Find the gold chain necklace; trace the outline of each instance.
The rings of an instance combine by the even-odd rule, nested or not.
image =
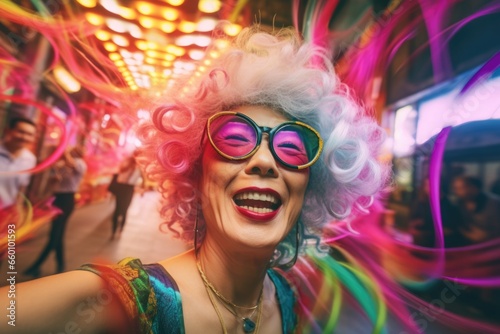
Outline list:
[[[237,318],[241,320],[243,325],[243,329],[245,333],[253,333],[257,334],[261,316],[262,307],[263,287],[261,289],[258,300],[256,305],[252,307],[239,306],[233,303],[223,296],[208,280],[204,272],[201,267],[199,260],[197,260],[197,266],[200,276],[203,281],[211,302],[218,316],[222,326],[224,334],[228,333],[227,332],[222,316],[213,298],[212,294],[219,298],[225,308],[232,314]],[[234,310],[238,308],[249,310],[253,310],[252,314],[248,317],[243,317],[237,314],[238,313]],[[251,318],[257,309],[257,318],[255,323]],[[232,309],[228,306],[232,306],[234,309]]]

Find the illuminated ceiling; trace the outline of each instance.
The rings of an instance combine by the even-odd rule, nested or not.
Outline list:
[[[96,27],[95,37],[118,69],[127,85],[133,90],[155,86],[166,87],[174,83],[176,77],[187,74],[200,75],[211,62],[227,44],[227,37],[235,36],[243,27],[249,25],[254,19],[255,2],[249,5],[248,1],[234,0],[230,1],[208,0],[144,0],[140,1],[130,0],[77,0],[79,8],[89,23]],[[223,26],[218,36],[223,38],[214,38],[213,29],[222,19],[231,23]],[[211,45],[210,52],[205,52],[208,45]],[[259,10],[259,16],[263,13]]]

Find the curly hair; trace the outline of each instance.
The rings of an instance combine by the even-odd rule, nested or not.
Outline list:
[[[301,229],[306,231],[305,238],[319,236],[322,226],[329,221],[345,218],[360,210],[365,210],[371,203],[373,198],[385,184],[389,169],[376,159],[385,134],[374,120],[364,115],[363,109],[350,96],[348,89],[340,82],[334,71],[326,50],[303,42],[293,29],[283,29],[272,33],[264,32],[258,26],[244,29],[204,75],[189,85],[168,91],[164,99],[169,101],[153,111],[152,124],[145,125],[142,130],[146,151],[150,154],[146,170],[149,176],[158,182],[163,198],[162,214],[167,228],[175,231],[186,241],[193,241],[193,230],[199,206],[202,202],[198,188],[200,177],[201,142],[206,121],[214,113],[241,105],[264,105],[283,113],[288,118],[305,122],[318,130],[325,142],[324,150],[319,161],[311,167],[310,176],[300,220]],[[290,235],[283,241],[295,243],[295,235]]]

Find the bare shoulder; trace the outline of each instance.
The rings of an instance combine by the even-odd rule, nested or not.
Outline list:
[[[196,258],[194,254],[194,251],[190,250],[176,256],[159,262],[159,263],[176,281],[182,279],[187,276],[191,276],[192,273],[195,268]]]
[[[77,332],[81,331],[87,333],[97,332],[107,327],[108,317],[116,313],[116,305],[110,292],[106,290],[103,280],[97,275],[86,271],[78,270],[17,284],[12,295],[12,287],[7,286],[0,289],[0,307],[5,310],[10,307],[11,323],[4,321],[0,322],[0,333],[69,332]]]
[[[200,292],[204,294],[204,287],[199,277],[196,267],[196,258],[194,252],[191,250],[169,259],[159,262],[174,280],[176,283],[182,296],[183,304],[184,308],[187,302],[189,305],[189,301],[192,296],[198,296]]]

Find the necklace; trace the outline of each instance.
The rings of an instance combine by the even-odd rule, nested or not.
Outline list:
[[[257,303],[255,306],[249,307],[236,305],[223,296],[208,280],[203,270],[202,269],[199,261],[197,261],[197,266],[200,276],[203,281],[211,302],[218,316],[222,326],[224,334],[227,333],[223,319],[217,306],[213,298],[212,294],[216,296],[221,301],[223,306],[232,314],[237,318],[241,320],[242,322],[243,329],[245,333],[252,333],[255,331],[257,334],[261,316],[263,291],[263,286],[261,289]],[[254,311],[247,317],[243,317],[237,314],[236,308],[244,309]],[[257,310],[257,318],[255,323],[251,318]]]

